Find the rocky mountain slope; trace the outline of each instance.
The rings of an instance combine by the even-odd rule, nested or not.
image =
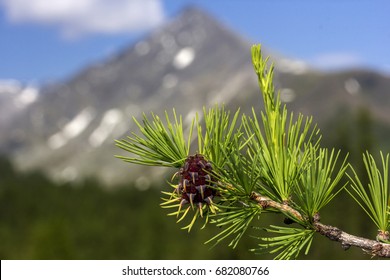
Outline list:
[[[135,181],[140,188],[146,188],[154,181],[164,179],[164,170],[155,169],[146,173],[144,167],[125,164],[113,156],[124,152],[115,147],[114,140],[123,137],[136,129],[131,117],[141,118],[143,112],[161,114],[174,108],[188,126],[196,112],[200,112],[203,106],[212,106],[216,103],[225,103],[227,107],[234,109],[240,107],[247,112],[253,105],[260,110],[260,96],[250,59],[250,43],[202,11],[193,7],[185,10],[166,24],[115,56],[90,66],[62,83],[42,88],[38,96],[37,91],[25,95],[26,105],[17,113],[4,113],[10,101],[0,94],[1,123],[0,150],[10,156],[20,170],[43,169],[52,177],[61,180],[70,181],[91,176],[112,184]],[[351,71],[339,73],[325,73],[312,69],[300,61],[275,55],[265,49],[277,66],[276,80],[283,100],[290,108],[315,117],[315,122],[325,125],[341,111],[363,107],[367,109],[375,120],[380,121],[385,127],[390,126],[390,78],[368,71]]]

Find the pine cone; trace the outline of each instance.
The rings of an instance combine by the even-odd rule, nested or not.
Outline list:
[[[203,155],[197,154],[196,155],[188,157],[185,162],[183,167],[179,171],[180,180],[177,189],[178,194],[181,194],[181,205],[189,203],[193,206],[195,203],[200,209],[202,206],[203,201],[209,205],[210,205],[215,194],[215,190],[211,187],[212,181],[211,173],[212,169],[211,163],[206,160]]]

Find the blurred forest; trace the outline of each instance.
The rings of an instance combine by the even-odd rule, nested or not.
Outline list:
[[[234,250],[227,246],[227,242],[213,246],[203,244],[219,230],[212,224],[200,231],[200,224],[189,233],[179,228],[185,224],[176,224],[175,218],[167,216],[167,210],[160,208],[160,191],[171,189],[163,177],[160,185],[141,192],[131,184],[108,188],[92,178],[73,184],[62,184],[54,183],[39,172],[17,173],[10,162],[4,156],[0,161],[0,259],[263,259],[272,259],[272,255],[256,255],[248,250],[256,247],[257,239],[253,237],[264,234],[253,228]],[[323,131],[325,145],[334,146],[350,153],[350,159],[357,170],[362,170],[361,154],[364,150],[376,147],[377,138],[383,136],[376,133],[368,111],[362,110],[355,114],[347,116],[340,121],[330,125],[334,133],[327,134]],[[362,211],[346,193],[344,191],[329,204],[321,214],[321,221],[326,224],[334,225],[352,234],[372,238],[376,236],[376,230]],[[370,256],[355,248],[344,251],[339,244],[319,235],[315,239],[311,251],[304,259],[370,259]],[[253,226],[266,227],[269,223],[281,224],[284,217],[263,215]]]

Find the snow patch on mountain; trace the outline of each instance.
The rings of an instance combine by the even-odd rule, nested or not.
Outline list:
[[[123,118],[123,114],[121,110],[114,108],[116,109],[111,109],[106,112],[103,116],[99,126],[93,131],[89,138],[89,142],[91,146],[96,148],[97,147],[101,146],[108,137],[113,133],[116,126],[117,125],[121,122]]]
[[[62,130],[56,133],[50,137],[47,141],[48,146],[52,149],[57,149],[67,144],[69,140],[76,137],[82,133],[88,126],[95,116],[95,110],[91,107],[86,107],[70,121],[64,126]]]
[[[183,69],[189,66],[193,61],[195,57],[195,51],[193,48],[189,47],[186,47],[182,49],[175,55],[173,62],[173,66],[177,69]]]

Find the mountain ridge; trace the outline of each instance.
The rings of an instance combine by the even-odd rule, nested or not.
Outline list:
[[[129,165],[114,158],[114,154],[123,154],[114,144],[114,139],[119,139],[137,129],[131,117],[141,118],[143,112],[161,114],[174,108],[182,116],[186,126],[195,114],[202,111],[203,106],[212,106],[216,103],[225,103],[228,108],[235,109],[241,107],[243,112],[249,112],[254,104],[258,110],[261,105],[257,82],[250,60],[250,43],[197,7],[190,7],[162,26],[110,58],[85,68],[62,83],[42,89],[38,99],[31,103],[23,114],[17,115],[8,126],[9,132],[0,138],[0,145],[8,154],[20,170],[42,169],[53,178],[62,181],[79,180],[88,177],[96,177],[108,184],[134,182],[142,189],[165,176],[164,169],[154,169],[153,174],[145,172],[145,167]],[[272,52],[265,48],[265,55],[270,55],[276,66],[275,78],[283,101],[292,110],[315,116],[315,121],[324,124],[342,107],[366,106],[375,118],[390,126],[390,116],[386,109],[390,103],[389,95],[383,94],[384,90],[390,88],[390,79],[373,72],[365,72],[358,70],[345,71],[341,73],[324,73],[309,67],[301,61],[279,56],[272,56]]]

